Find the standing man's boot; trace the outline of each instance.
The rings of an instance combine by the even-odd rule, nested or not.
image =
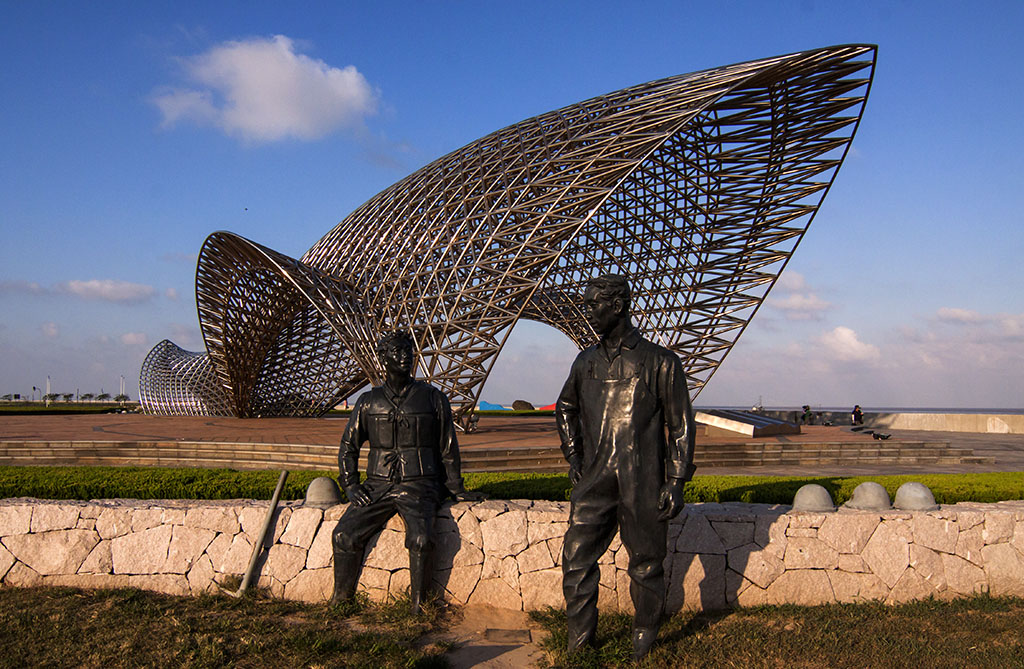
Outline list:
[[[409,550],[410,566],[410,590],[411,610],[415,615],[421,611],[422,604],[429,594],[430,587],[433,574],[432,563],[432,551],[428,550],[419,551]]]
[[[633,649],[633,657],[634,661],[638,661],[645,657],[656,642],[659,630],[657,627],[650,628],[646,627],[634,627],[632,635]]]
[[[330,603],[333,605],[350,599],[354,596],[362,564],[362,552],[336,551],[334,553],[334,590]]]

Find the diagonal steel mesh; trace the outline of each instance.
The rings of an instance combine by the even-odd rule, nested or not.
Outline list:
[[[604,95],[509,126],[433,162],[367,201],[296,261],[229,233],[216,233],[205,243],[197,272],[199,315],[209,355],[236,415],[316,414],[364,384],[381,380],[372,346],[381,333],[399,326],[412,329],[420,357],[421,374],[448,394],[458,415],[470,410],[514,324],[522,317],[556,326],[582,348],[595,339],[577,304],[587,280],[601,272],[618,272],[631,277],[636,324],[650,337],[680,354],[696,396],[760,306],[802,237],[841,165],[862,113],[874,68],[874,46],[847,45],[764,59],[656,81]]]

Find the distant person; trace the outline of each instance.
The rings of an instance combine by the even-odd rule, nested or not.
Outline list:
[[[863,412],[859,404],[852,409],[851,415],[851,425],[863,425]]]
[[[802,408],[803,414],[802,412],[801,420],[803,424],[809,425],[813,424],[814,420],[814,416],[809,405],[803,405]]]

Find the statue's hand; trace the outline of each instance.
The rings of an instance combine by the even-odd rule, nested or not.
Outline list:
[[[661,488],[659,498],[659,511],[658,520],[670,520],[679,514],[682,510],[684,506],[684,489],[685,483],[682,479],[670,478]]]
[[[476,502],[486,500],[487,498],[486,494],[480,492],[464,490],[454,495],[457,502]]]
[[[368,493],[362,484],[358,483],[345,487],[344,491],[349,501],[357,506],[363,507],[369,505],[372,501]]]
[[[569,462],[569,478],[571,485],[575,486],[579,482],[582,477],[582,464],[581,459],[577,458]]]

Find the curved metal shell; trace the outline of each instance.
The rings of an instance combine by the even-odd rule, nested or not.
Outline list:
[[[227,250],[201,261],[197,282],[202,326],[210,353],[240,415],[253,415],[255,404],[276,412],[260,395],[288,379],[308,379],[321,354],[332,359],[334,391],[321,384],[321,405],[379,376],[372,345],[381,333],[398,326],[412,329],[420,355],[421,375],[445,390],[459,414],[472,407],[510,331],[521,317],[556,326],[582,348],[594,339],[577,303],[588,278],[615,271],[631,278],[636,324],[650,337],[681,355],[695,396],[711,376],[767,294],[807,228],[843,160],[862,113],[874,67],[874,46],[847,45],[770,58],[660,80],[604,95],[509,126],[431,163],[364,203],[296,261],[264,249],[258,253],[216,241]],[[336,288],[316,295],[294,289],[295,276],[314,274]],[[233,284],[216,268],[237,264],[270,271]],[[274,349],[275,382],[267,384],[267,357]],[[231,321],[246,324],[228,337]],[[323,341],[312,348],[294,342]]]

